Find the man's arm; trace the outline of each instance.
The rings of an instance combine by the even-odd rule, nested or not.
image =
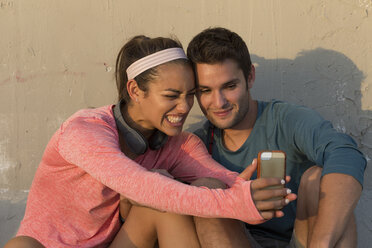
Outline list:
[[[345,231],[361,194],[362,188],[360,183],[353,177],[348,175],[336,173],[332,173],[323,176],[320,185],[320,189],[318,211],[314,225],[313,232],[309,234],[308,241],[309,247],[334,247]]]
[[[293,123],[293,125],[288,125],[286,130],[289,137],[293,137],[294,143],[293,149],[298,149],[299,154],[305,154],[309,160],[323,167],[320,174],[319,172],[317,186],[312,182],[307,182],[314,187],[306,190],[311,193],[302,194],[299,192],[299,200],[305,198],[308,204],[304,206],[304,209],[297,209],[297,215],[301,212],[307,216],[307,227],[301,226],[309,231],[306,234],[296,227],[296,236],[306,235],[306,239],[300,239],[303,241],[307,240],[309,247],[334,247],[336,244],[350,228],[346,226],[351,222],[353,216],[353,212],[361,194],[363,179],[363,175],[366,163],[362,153],[357,149],[357,145],[351,137],[345,134],[337,132],[332,126],[330,122],[326,121],[318,114],[314,111],[303,107],[296,109],[287,116],[289,123]],[[319,190],[319,196],[314,199],[310,199],[315,187]],[[310,207],[311,203],[317,201],[317,206]],[[301,180],[301,185],[303,182],[304,175]],[[308,210],[315,209],[314,212]]]

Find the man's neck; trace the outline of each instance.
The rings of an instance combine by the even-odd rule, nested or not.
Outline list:
[[[248,112],[242,121],[233,127],[234,128],[226,129],[222,130],[223,134],[223,141],[225,148],[231,151],[235,151],[239,149],[245,142],[251,133],[253,129],[257,116],[258,110],[258,105],[257,101],[253,100],[250,100],[250,103]]]

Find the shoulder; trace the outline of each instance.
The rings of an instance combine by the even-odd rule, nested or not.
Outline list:
[[[80,126],[81,124],[81,127],[98,126],[104,124],[115,127],[115,121],[113,115],[112,109],[112,105],[106,105],[108,106],[98,107],[100,108],[82,109],[80,110],[75,113],[64,122],[61,127],[61,131],[63,132],[66,128],[70,126],[74,126],[76,128]]]
[[[324,121],[324,120],[318,112],[307,107],[286,102],[277,100],[273,100],[267,104],[262,114],[268,119],[274,120],[274,121],[290,123],[292,124],[300,122],[305,122],[311,124],[318,123]]]
[[[112,106],[105,106],[100,108],[92,109],[83,109],[78,111],[65,121],[61,126],[59,130],[59,143],[65,145],[72,141],[79,142],[96,142],[109,139],[113,141],[117,139],[118,135],[115,122],[112,111]]]
[[[101,119],[108,122],[112,120],[114,120],[113,117],[112,105],[108,105],[106,106],[101,107],[97,108],[94,108],[82,109],[73,114],[73,115],[66,120],[66,124],[77,119]]]

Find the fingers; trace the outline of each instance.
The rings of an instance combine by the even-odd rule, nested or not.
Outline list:
[[[267,187],[274,186],[285,185],[285,183],[288,183],[291,179],[291,177],[290,176],[286,176],[285,180],[278,178],[261,178],[253,180],[252,181],[252,190],[265,188]],[[244,172],[245,171],[241,172],[244,173]]]
[[[279,218],[284,216],[284,212],[280,210],[275,210],[277,211],[273,211],[274,215],[274,217]]]
[[[283,216],[284,214],[280,209],[287,205],[292,201],[296,200],[297,197],[296,194],[291,193],[290,189],[284,187],[285,182],[289,182],[291,177],[287,176],[285,181],[279,178],[263,178],[257,179],[252,181],[251,186],[251,190],[252,198],[255,203],[257,209],[260,213],[264,219],[278,218]]]
[[[292,193],[290,194],[288,194],[285,198],[289,200],[290,202],[296,200],[297,199],[297,195]]]
[[[283,179],[277,178],[261,178],[253,180],[252,181],[251,186],[252,190],[262,189],[267,187],[274,186],[282,186],[286,183],[285,182]]]
[[[266,220],[268,220],[274,218],[279,218],[284,216],[284,215],[283,211],[277,210],[275,211],[265,211],[261,212],[261,216]]]
[[[279,209],[281,209],[292,201],[293,201],[297,198],[296,194],[291,193],[284,197],[286,198],[274,200],[259,201],[255,202],[255,204],[261,215],[264,219],[268,220],[274,218],[279,218],[284,216],[284,212]]]
[[[256,202],[256,206],[259,211],[276,210],[280,210],[290,202],[290,200],[286,198],[282,198],[278,199],[275,199],[267,201],[258,201]]]
[[[279,218],[284,216],[284,212],[280,210],[285,206],[289,204],[290,200],[286,198],[281,198],[283,199],[268,201],[259,201],[255,204],[260,213],[263,218],[267,220],[274,218]]]
[[[251,165],[247,166],[243,172],[239,174],[239,178],[240,177],[246,180],[249,180],[254,172],[256,171],[257,167],[257,159],[255,159],[253,160]]]
[[[278,198],[280,199],[285,197],[292,192],[291,191],[291,190],[287,188],[282,188],[278,189],[269,189],[257,190],[252,192],[252,197],[254,201],[262,201],[269,200],[273,198]]]
[[[287,175],[285,179],[286,183],[288,183],[291,179],[291,177]]]

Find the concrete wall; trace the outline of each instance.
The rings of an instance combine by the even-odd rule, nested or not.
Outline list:
[[[143,0],[131,1],[49,0],[0,0],[0,221],[0,246],[14,234],[22,217],[27,193],[46,144],[53,133],[66,118],[79,109],[87,107],[97,107],[115,102],[114,63],[117,52],[128,38],[137,34],[145,34],[151,36],[168,36],[174,33],[185,46],[196,33],[209,26],[224,26],[240,34],[246,41],[258,70],[253,94],[256,99],[268,99],[275,98],[306,105],[318,110],[324,117],[332,121],[338,130],[353,135],[370,162],[365,175],[364,191],[357,209],[359,247],[368,247],[372,240],[372,171],[371,167],[372,145],[372,0],[309,0],[305,1],[289,0],[285,1],[273,0],[250,1],[244,0],[227,1],[219,0],[192,0],[188,1],[174,0],[153,1]],[[199,109],[196,105],[191,114],[187,127],[195,127],[195,123],[201,120]]]

